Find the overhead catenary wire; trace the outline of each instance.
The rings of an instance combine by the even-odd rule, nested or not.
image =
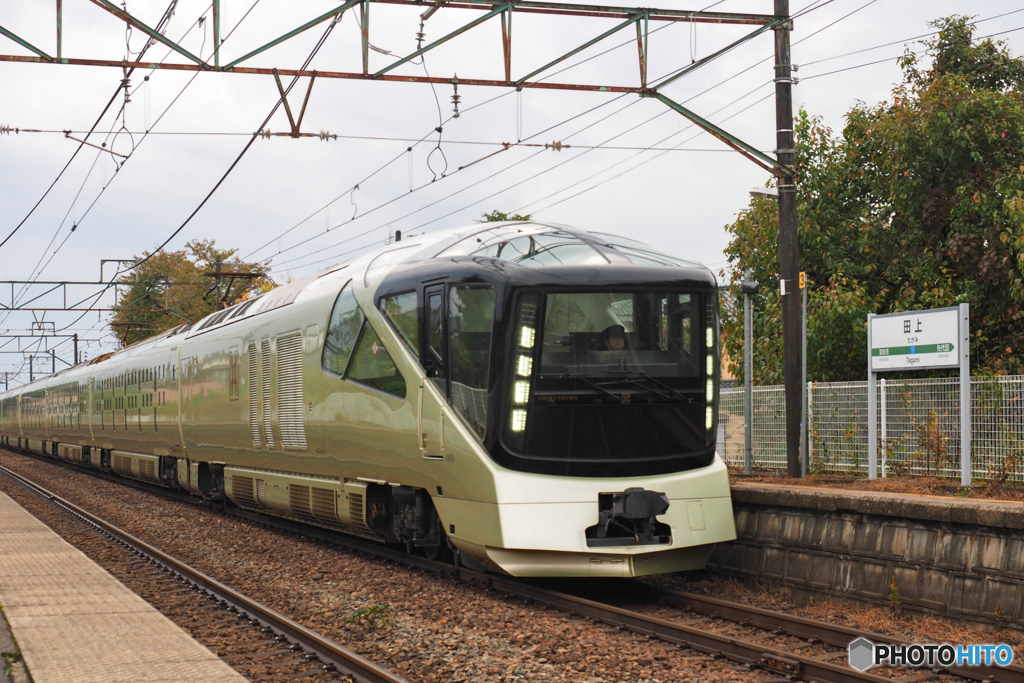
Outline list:
[[[79,226],[86,216],[88,215],[116,177],[124,163],[122,162],[108,182],[102,185],[100,191],[90,204],[82,215],[76,218],[76,224],[70,232],[66,235],[64,239],[39,271],[40,276],[45,269]],[[157,125],[180,98],[195,79],[198,74],[197,71],[187,82],[152,124],[153,126]],[[249,8],[221,41],[221,45],[228,40],[233,33],[237,29],[259,2],[261,0],[255,0]],[[193,23],[178,40],[179,43],[187,37],[195,27],[203,24],[203,19],[206,13],[210,11],[212,5],[209,5],[201,16],[196,19]],[[154,132],[151,125],[143,132],[134,133],[142,136],[138,144],[134,144],[132,149],[128,156],[129,157],[134,153],[146,138]],[[173,51],[173,50],[169,49],[160,60],[162,64]],[[148,83],[149,76],[147,76],[143,83],[137,86],[132,92],[133,93],[144,84]],[[200,49],[200,55],[205,45],[205,32],[204,32],[202,45]],[[124,103],[118,115],[123,117],[124,113]],[[66,215],[65,220],[58,226],[58,230],[54,237],[58,234],[60,229],[66,220]],[[89,175],[87,174],[82,186],[83,187],[88,179]],[[156,43],[149,42],[143,52],[151,45]],[[127,72],[126,78],[135,71],[134,70]],[[150,70],[150,75],[154,72],[155,68]],[[108,133],[108,139],[113,130]],[[52,245],[53,239],[51,239],[50,245]],[[66,135],[68,131],[63,131]],[[130,131],[128,135],[133,135]]]
[[[294,77],[284,92],[283,96],[276,101],[270,112],[225,172],[213,187],[179,227],[172,232],[157,248],[129,267],[118,271],[117,275],[130,271],[147,262],[166,247],[192,220],[215,193],[231,173],[259,137],[259,131],[266,126],[283,103],[284,99],[298,81],[298,77]],[[301,68],[305,70],[319,51],[342,16],[338,15],[335,19],[330,22],[321,39],[317,42]]]
[[[466,209],[470,207],[492,198],[497,195],[521,185],[534,179],[546,173],[581,157],[583,153],[571,158],[530,177],[526,179],[504,188],[481,199],[473,202],[445,215],[418,225],[412,228],[409,232],[417,230],[437,221]],[[460,193],[462,189],[432,203],[415,210],[396,220],[401,220],[422,210],[436,204]],[[381,229],[384,226],[377,226],[339,242],[334,245],[343,244]],[[352,252],[343,252],[343,253],[311,262],[299,265],[298,267],[306,267],[327,261]],[[637,124],[630,128],[614,136],[610,139],[624,135],[649,122],[662,114],[658,114],[650,119]],[[288,260],[280,262],[276,265],[284,265],[304,258],[308,258],[311,254],[307,254]],[[726,107],[752,94],[748,93],[724,106]],[[532,158],[537,155],[532,155],[516,163],[522,163]],[[468,189],[484,181],[479,181],[463,190]],[[761,85],[757,89],[769,84],[770,81]],[[483,180],[494,177],[496,173]],[[519,210],[512,212],[517,214]],[[673,134],[675,136],[678,132]]]
[[[350,190],[346,190],[317,210],[243,257],[248,259],[261,250],[272,244],[299,227],[332,204],[348,194]],[[538,81],[544,81],[625,46],[636,43],[631,39],[607,49],[597,54],[580,60],[541,77]],[[519,91],[509,90],[476,104],[462,108],[461,113],[464,114],[481,107],[492,103]],[[364,183],[399,159],[401,154],[386,163],[357,184]],[[420,144],[433,134],[432,130],[418,140],[407,140],[414,142],[413,147]],[[699,10],[703,12],[725,2],[725,0],[719,0]],[[656,28],[649,32],[652,34],[675,24],[667,24]],[[448,123],[451,117],[441,123],[439,128]],[[517,136],[517,140],[522,141],[521,129]],[[411,152],[413,148],[408,148],[405,153]],[[822,0],[817,0],[812,6]],[[402,197],[397,197],[394,201]]]
[[[599,182],[577,193],[559,200],[541,208],[533,211],[530,213],[540,213],[557,205],[580,196],[609,182],[613,181],[622,176],[664,155],[658,154],[612,177]],[[532,201],[517,208],[511,212],[518,213],[524,210],[533,204],[539,203],[569,189],[606,172],[612,168],[626,162],[640,154],[638,154],[621,161],[603,170],[593,174],[582,181],[578,181],[572,185],[550,194],[539,200]],[[883,60],[879,60],[867,63],[814,75],[809,76],[805,76],[803,80],[825,76],[884,62],[892,62],[897,57],[891,57]],[[1024,29],[1024,27],[1009,30],[980,37],[977,39],[981,40],[1005,33]],[[770,95],[750,105],[752,107],[771,96]],[[700,133],[679,144],[684,144],[703,133]],[[1009,12],[999,16],[1004,16],[1016,12]],[[660,144],[665,141],[663,139],[655,144]],[[737,112],[737,114],[741,113],[747,109]]]
[[[228,131],[220,132],[210,131],[206,132],[194,131],[151,131],[149,135],[202,136],[229,136],[234,137],[251,136],[249,132]],[[366,141],[403,142],[417,142],[422,139],[410,138],[381,136],[332,134],[331,138]],[[592,149],[635,151],[657,151],[657,148],[646,146],[605,146],[578,144],[564,145],[564,149]],[[471,140],[445,140],[446,145],[456,145],[506,147],[517,143],[505,141]],[[688,149],[664,148],[665,151],[708,152],[721,152],[732,153],[734,150],[719,148],[699,148]],[[552,148],[551,143],[529,143],[523,142],[515,146],[526,148]],[[64,130],[48,129],[21,129],[22,132],[43,133],[64,133]],[[291,137],[291,132],[281,132],[280,137]],[[407,154],[408,150],[404,150],[401,155]],[[137,131],[140,135],[145,134],[141,131]]]
[[[815,31],[801,40],[796,42],[801,42],[810,38],[833,26],[856,13],[876,2],[878,0],[871,0],[823,27]],[[701,92],[685,101],[683,102],[688,102],[705,93],[715,88],[720,86],[746,72],[760,64],[772,58],[770,57],[760,61],[720,82]],[[820,0],[798,12],[794,17],[807,13],[812,10],[829,4],[832,0],[827,0],[822,4]],[[291,246],[287,249],[281,250],[277,253],[282,253],[296,247],[323,235],[323,232],[308,239]],[[308,254],[305,256],[298,257],[281,262],[275,265],[284,265],[307,257],[312,254]],[[670,77],[682,69],[678,69],[654,80],[658,81],[664,80]],[[648,120],[646,123],[665,114],[670,113],[670,110],[666,110]],[[578,155],[557,165],[560,166],[578,158],[582,155]],[[303,264],[299,267],[303,267],[324,261],[330,259],[320,259],[322,260],[311,263]],[[376,228],[371,230],[360,233],[357,237],[362,236],[380,228]],[[417,210],[395,220],[400,220],[419,211]],[[438,203],[438,201],[435,201],[423,208],[427,208]],[[351,240],[347,239],[336,243],[337,244],[342,244]],[[442,199],[446,199],[459,193],[453,193]],[[611,102],[621,98],[623,96],[620,96],[610,101]],[[423,226],[417,226],[411,230],[415,230]],[[497,174],[493,174],[487,178],[492,177]],[[448,214],[442,217],[445,217],[452,214]],[[522,162],[517,162],[517,165]],[[479,184],[478,182],[473,185]],[[515,185],[521,184],[520,182]],[[528,159],[533,157],[528,157]]]
[[[18,224],[0,243],[0,249],[12,238],[29,219],[46,198],[70,166],[86,143],[82,141],[72,154],[68,161],[35,204]],[[119,86],[95,121],[89,134],[98,126],[116,99],[122,88]],[[158,32],[166,28],[177,0],[172,0],[160,21],[154,30]],[[143,51],[149,47],[149,43]]]
[[[198,74],[198,72],[194,74],[173,99],[164,109],[160,115],[153,124],[155,126],[161,120],[180,98]],[[64,239],[54,252],[50,256],[50,257],[44,265],[39,270],[35,277],[38,278],[60,250],[67,242],[70,238],[72,234],[76,231],[74,229],[66,235]],[[115,171],[115,175],[111,177],[110,181],[103,185],[98,195],[94,199],[83,216],[79,217],[76,221],[79,225],[84,218],[93,207],[108,187],[113,180],[117,175]],[[260,0],[255,0],[251,6],[235,25],[228,33],[221,42],[221,44],[227,40],[241,24],[249,14],[253,10]],[[185,38],[192,30],[194,28],[201,23],[198,18],[186,31],[179,40],[179,42]],[[109,288],[104,288],[93,300],[88,306],[87,308],[92,308],[99,299]],[[132,152],[136,151],[141,144],[152,131],[152,127],[142,135],[142,139],[140,140],[139,145],[135,145],[135,146]],[[72,322],[72,325],[78,322],[89,311],[86,311]],[[172,50],[168,50],[168,51],[161,60],[161,64],[170,54]],[[19,292],[19,298],[23,292],[26,291],[27,285]],[[204,13],[210,9],[211,6],[208,6]],[[205,35],[203,43],[205,46]],[[124,104],[122,104],[122,111],[124,107]],[[115,97],[116,99],[117,92],[115,92]],[[121,88],[119,87],[118,93]],[[202,50],[201,48],[200,52],[201,54]],[[83,181],[83,187],[85,182]],[[44,257],[45,255],[45,249],[44,251]],[[87,174],[86,181],[88,178]],[[59,227],[58,230],[59,233]],[[51,242],[52,245],[52,239]]]

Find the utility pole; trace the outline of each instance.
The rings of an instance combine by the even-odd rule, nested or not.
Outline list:
[[[785,385],[787,470],[789,477],[801,477],[800,445],[802,389],[801,384],[801,304],[798,283],[799,262],[798,227],[795,177],[777,171],[779,240],[781,268],[781,294],[784,350],[783,354]],[[784,22],[774,27],[775,39],[775,70],[777,145],[776,154],[779,164],[793,168],[795,156],[792,102],[792,63],[790,45],[791,20],[788,0],[774,0],[775,17],[787,17]]]
[[[74,365],[77,365],[79,362],[79,358],[78,341],[79,341],[77,332],[73,335],[74,355]]]
[[[33,369],[33,365],[34,357],[30,355],[29,357],[30,373],[30,383],[34,381]]]

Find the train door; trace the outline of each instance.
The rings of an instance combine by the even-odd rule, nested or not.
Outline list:
[[[179,423],[183,446],[187,448],[190,444],[189,438],[194,427],[192,419],[194,410],[194,378],[197,370],[195,358],[181,356],[180,361],[180,384]]]
[[[419,446],[423,457],[429,459],[444,459],[443,431],[444,411],[443,407],[447,400],[447,376],[446,311],[444,284],[427,286],[424,292],[424,335],[425,345],[423,361],[427,377],[421,381],[419,389]]]

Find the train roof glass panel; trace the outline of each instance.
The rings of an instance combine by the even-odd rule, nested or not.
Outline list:
[[[364,286],[368,286],[371,279],[374,275],[383,269],[391,266],[400,262],[409,256],[408,249],[421,246],[417,243],[398,247],[392,250],[384,252],[375,257],[366,270],[364,276]]]
[[[551,227],[528,223],[516,222],[482,230],[467,237],[446,249],[436,256],[441,257],[448,257],[469,255],[495,244],[500,243],[518,235],[533,235],[551,231]]]
[[[648,245],[638,241],[616,235],[601,233],[591,233],[597,237],[607,238],[606,244],[620,252],[633,263],[639,265],[656,265],[674,267],[701,267],[701,264],[665,254]]]
[[[608,259],[586,242],[572,234],[558,231],[527,235],[522,235],[495,243],[475,252],[474,255],[491,257],[516,263],[523,266],[533,267],[577,265],[604,265],[609,263]]]

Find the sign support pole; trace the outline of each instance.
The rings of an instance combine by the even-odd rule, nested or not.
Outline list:
[[[752,392],[753,359],[752,340],[753,317],[752,312],[752,294],[744,292],[744,349],[745,353],[744,364],[744,474],[752,474],[752,433],[753,425]]]
[[[800,431],[801,439],[801,476],[806,477],[808,473],[809,462],[808,447],[808,423],[807,408],[808,404],[807,385],[807,325],[808,291],[805,272],[800,272],[800,284],[802,299],[801,332],[802,337],[801,350],[801,384],[802,390]]]
[[[960,440],[961,460],[961,486],[971,486],[972,480],[971,453],[971,389],[969,343],[969,303],[960,303],[959,308],[959,341],[960,398],[961,436]]]
[[[877,426],[876,422],[877,412],[876,379],[876,374],[872,369],[872,348],[871,337],[872,327],[871,323],[875,315],[868,313],[867,338],[867,411],[868,433],[868,479],[877,479]]]

